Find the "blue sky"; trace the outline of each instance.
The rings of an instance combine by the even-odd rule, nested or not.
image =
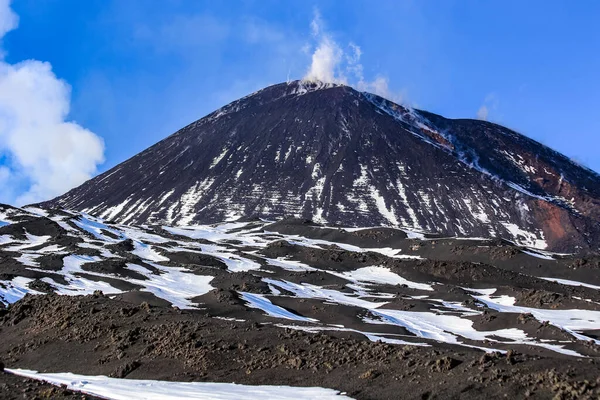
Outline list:
[[[4,188],[0,201],[19,202],[35,201],[57,195],[88,177],[108,169],[222,105],[269,84],[303,77],[310,67],[312,54],[326,40],[341,52],[336,78],[346,74],[348,83],[358,86],[360,78],[349,69],[360,65],[361,87],[373,88],[373,82],[384,81],[389,97],[453,118],[486,118],[514,129],[560,151],[591,168],[600,171],[600,80],[597,75],[600,70],[600,3],[595,1],[398,1],[224,1],[218,2],[183,0],[163,1],[141,0],[15,0],[10,5],[19,22],[2,23],[9,1],[0,0],[0,37],[4,60],[0,55],[0,90],[4,89],[4,109],[0,92],[0,183]],[[35,156],[13,144],[40,125],[60,136],[65,129],[72,129],[72,153],[83,154],[65,164],[61,148],[50,156],[42,154],[49,145],[36,133],[25,139],[41,148]],[[44,90],[30,90],[18,110],[11,96],[20,96],[21,75],[44,77]],[[2,137],[3,117],[9,121],[25,121],[26,129],[16,129]],[[33,113],[49,107],[53,115],[28,116],[29,107]],[[318,36],[310,27],[318,11]],[[356,48],[360,48],[360,61],[347,61],[357,55]],[[26,60],[38,60],[33,64],[19,64]]]

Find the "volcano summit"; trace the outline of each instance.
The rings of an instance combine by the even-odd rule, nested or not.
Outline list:
[[[357,91],[348,86],[300,81],[271,86],[236,101],[191,124],[121,164],[41,206],[82,211],[123,224],[154,224],[185,225],[215,222],[242,217],[258,217],[275,220],[285,217],[300,217],[333,226],[361,227],[374,226],[402,227],[443,236],[502,238],[530,247],[565,252],[597,251],[600,238],[600,176],[547,147],[509,129],[484,121],[447,119],[431,113],[401,106],[375,95]]]
[[[600,259],[596,253],[600,236],[600,177],[547,147],[498,125],[473,120],[450,120],[341,85],[294,82],[272,86],[237,101],[192,124],[118,166],[38,208],[0,205],[0,358],[9,374],[0,373],[0,391],[41,398],[72,398],[69,389],[112,399],[155,395],[161,398],[198,398],[251,399],[275,398],[282,399],[384,399],[485,398],[596,399],[600,393]],[[39,380],[62,386],[60,390],[42,385]]]

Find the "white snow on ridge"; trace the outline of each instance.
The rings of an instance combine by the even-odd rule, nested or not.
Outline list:
[[[367,309],[372,309],[380,307],[388,303],[386,302],[373,302],[361,299],[359,296],[342,293],[336,290],[328,289],[306,283],[298,284],[291,282],[267,278],[262,280],[271,285],[290,292],[294,294],[298,298],[326,300],[331,302],[346,305],[355,306]]]
[[[28,284],[34,280],[30,278],[20,277],[16,277],[9,281],[0,281],[0,302],[6,305],[11,304],[23,298],[27,294],[43,294],[41,293],[29,288]]]
[[[289,260],[283,257],[279,257],[276,259],[265,258],[269,265],[276,266],[285,270],[293,272],[317,271],[317,269],[309,266],[309,265],[299,262],[300,261]]]
[[[197,309],[196,304],[191,301],[192,298],[206,294],[214,288],[209,284],[214,277],[206,275],[196,275],[184,268],[176,267],[165,267],[148,261],[148,264],[157,269],[160,273],[153,273],[144,267],[134,264],[127,264],[127,268],[143,275],[147,279],[126,278],[127,282],[141,287],[140,291],[147,291],[181,309]],[[62,275],[68,284],[64,285],[55,281],[50,277],[45,277],[40,280],[52,285],[56,290],[56,294],[73,296],[93,294],[97,289],[106,294],[118,294],[124,292],[101,279],[95,280],[82,277],[81,274],[103,278],[116,279],[113,275],[83,270],[82,265],[88,263],[97,262],[102,259],[97,257],[78,255],[69,255],[63,259],[64,267],[56,273]],[[16,302],[28,293],[42,294],[33,290],[29,289],[28,285],[33,279],[18,277],[10,281],[0,281],[0,301],[7,304]]]
[[[134,240],[134,249],[131,253],[138,256],[143,259],[152,261],[161,262],[161,261],[168,262],[170,258],[163,256],[158,253],[150,246]]]
[[[94,249],[99,251],[102,257],[109,259],[110,258],[122,258],[101,246],[86,242],[81,242],[83,243],[78,243],[77,246],[81,248],[85,248]]]
[[[5,209],[0,205],[0,226],[3,226],[11,224],[16,222],[11,218],[24,215],[37,215],[33,213],[26,210],[27,209],[11,208]]]
[[[515,242],[522,245],[536,249],[543,249],[547,248],[547,244],[544,238],[543,233],[540,232],[541,239],[535,234],[531,232],[522,229],[514,223],[502,222],[502,224],[511,234],[515,238]]]
[[[568,310],[540,309],[513,305],[516,301],[515,297],[507,296],[493,297],[485,293],[484,295],[472,296],[490,308],[500,312],[522,314],[531,314],[540,322],[548,321],[551,324],[565,331],[580,340],[593,341],[597,344],[600,344],[600,340],[593,339],[578,332],[600,329],[600,311],[584,310],[574,309]]]
[[[452,313],[458,313],[459,315],[448,315],[446,311],[433,309],[434,312],[419,312],[388,309],[383,308],[387,303],[382,302],[378,303],[368,301],[361,298],[370,294],[364,293],[355,296],[305,283],[299,284],[267,278],[263,280],[272,287],[276,287],[293,293],[294,297],[301,298],[318,299],[339,304],[360,307],[368,310],[375,318],[363,318],[364,323],[395,325],[406,329],[417,337],[452,344],[476,348],[489,352],[502,350],[485,347],[480,347],[464,343],[461,338],[476,341],[486,341],[504,344],[515,344],[540,346],[556,352],[572,356],[583,356],[577,352],[567,349],[562,345],[546,343],[542,343],[530,337],[522,330],[515,328],[502,329],[491,331],[479,331],[473,328],[473,321],[462,317],[467,317],[479,314],[478,310],[473,310],[456,303],[446,302],[442,300],[432,300],[441,303],[443,307],[450,309]],[[513,307],[514,299],[509,296],[501,296],[496,299],[498,305],[505,307]],[[586,340],[584,336],[572,331],[581,325],[563,325],[559,327],[574,335],[579,335],[581,339]],[[332,328],[325,326],[308,327],[302,330],[328,330]],[[474,290],[492,294],[495,289]],[[274,313],[268,313],[275,317],[295,319],[278,315]],[[529,312],[520,307],[518,311],[506,311],[509,312]],[[583,316],[586,312],[582,310],[570,310],[578,312]],[[268,312],[268,307],[255,306]],[[473,296],[478,299],[489,295]],[[538,310],[542,313],[546,310]]]
[[[247,302],[248,307],[260,309],[269,315],[273,317],[286,319],[307,322],[318,322],[318,320],[301,316],[293,313],[281,307],[275,305],[263,295],[244,292],[239,292],[242,299]]]
[[[37,262],[35,261],[39,256],[40,255],[24,253],[15,259],[15,260],[23,265],[31,267],[37,267],[39,266]]]
[[[27,242],[19,241],[20,245],[11,246],[5,249],[7,251],[13,251],[15,252],[30,248],[39,246],[47,242],[51,237],[49,236],[38,236],[26,233]]]
[[[124,237],[137,241],[142,242],[140,241],[149,242],[155,244],[159,244],[168,242],[171,240],[158,235],[146,232],[134,227],[119,225],[118,229],[123,232]]]
[[[0,227],[3,226],[10,225],[8,224],[12,223],[9,218],[6,212],[2,211],[0,211]]]
[[[372,252],[379,253],[386,256],[391,258],[406,259],[423,259],[422,256],[414,255],[398,254],[402,251],[398,249],[387,248],[363,248],[362,250],[365,252]]]
[[[254,261],[228,253],[216,253],[214,255],[226,264],[229,271],[234,272],[246,272],[252,270],[257,270],[261,268],[260,264]]]
[[[401,225],[395,215],[393,207],[387,208],[384,197],[380,195],[379,191],[375,187],[371,186],[370,189],[370,194],[376,204],[378,210],[381,215],[386,218],[387,221],[394,227]]]
[[[60,284],[49,277],[42,278],[41,280],[51,285],[56,289],[56,293],[60,295],[74,296],[83,295],[89,295],[98,290],[107,295],[123,293],[122,291],[110,285],[109,283],[101,281],[96,281],[78,276],[64,276],[68,283],[67,285]]]
[[[229,150],[226,146],[221,153],[213,160],[209,167],[209,169],[211,169],[215,167],[227,154]]]
[[[419,290],[434,291],[432,285],[413,282],[405,279],[394,273],[388,268],[376,266],[362,268],[352,271],[340,273],[331,271],[326,271],[332,274],[354,282],[365,282],[394,285],[406,285],[410,288]]]
[[[112,400],[236,400],[240,399],[255,400],[311,400],[315,399],[330,400],[337,400],[352,399],[335,390],[315,387],[263,386],[242,385],[231,383],[193,382],[179,382],[148,380],[120,379],[101,376],[93,376],[77,375],[70,373],[39,373],[35,371],[19,369],[6,369],[7,372],[17,375],[50,383],[57,386],[67,385],[68,389]]]
[[[124,239],[125,239],[121,232],[111,228],[101,222],[101,220],[88,215],[84,213],[82,213],[80,218],[72,220],[78,227],[94,236],[98,239],[106,242],[115,243]],[[120,238],[116,239],[109,237],[102,232],[103,230],[112,234]]]
[[[310,333],[315,333],[327,331],[332,331],[355,332],[363,335],[373,342],[380,342],[399,345],[408,345],[426,347],[430,347],[430,344],[418,342],[413,342],[390,338],[385,336],[405,336],[403,335],[385,333],[387,334],[366,332],[340,326],[325,325],[321,326],[307,326],[293,325],[277,324],[274,326],[302,331]]]
[[[276,232],[271,232],[265,231],[266,234],[274,234],[282,236],[282,238],[291,244],[313,248],[322,249],[322,246],[336,246],[343,250],[362,253],[365,252],[372,252],[379,253],[392,258],[400,258],[421,259],[420,256],[397,254],[402,250],[386,247],[388,248],[364,248],[340,242],[335,242],[319,239],[311,239],[295,235],[283,235]]]
[[[16,241],[11,235],[0,235],[0,245],[2,245],[12,243]],[[0,227],[3,226],[1,222],[0,223]]]
[[[490,221],[489,217],[482,208],[477,205],[473,205],[470,199],[464,197],[463,201],[467,207],[472,216],[476,219],[482,223],[486,224],[490,223]]]
[[[40,249],[36,250],[37,253],[43,253],[66,254],[65,248],[55,244],[53,244]]]
[[[426,240],[424,232],[416,231],[404,226],[399,227],[388,227],[386,228],[395,229],[401,231],[407,234],[408,239],[413,239]],[[364,230],[381,228],[381,226],[359,227],[331,227],[325,226],[322,228],[338,229],[349,232],[356,232]]]
[[[494,288],[484,289],[478,289],[462,287],[462,289],[463,289],[469,292],[472,292],[485,295],[491,295],[493,294],[498,290]]]
[[[170,233],[181,236],[187,237],[191,239],[203,239],[216,242],[231,240],[239,240],[243,245],[264,247],[269,242],[267,241],[255,236],[241,234],[245,232],[231,233],[226,232],[229,230],[242,228],[249,223],[228,223],[223,225],[211,226],[204,225],[192,226],[183,226],[175,227],[163,226],[163,228]]]
[[[565,285],[572,286],[581,286],[590,288],[598,290],[600,290],[600,286],[585,283],[577,281],[547,277],[538,277],[541,279]]]
[[[121,213],[127,204],[131,201],[131,196],[124,201],[116,206],[110,207],[103,211],[100,215],[103,218],[110,220],[114,218]]]
[[[459,341],[459,337],[477,341],[485,341],[515,345],[528,345],[542,347],[566,355],[578,357],[584,356],[572,350],[566,349],[561,345],[539,342],[527,336],[525,332],[517,328],[501,329],[493,331],[478,331],[473,328],[473,321],[456,316],[444,315],[427,312],[415,312],[396,310],[379,309],[370,311],[382,320],[375,320],[365,319],[365,322],[390,324],[404,327],[412,333],[419,337],[442,342],[480,349],[487,352],[492,352],[496,351],[504,353],[505,351],[497,349],[469,345]],[[490,338],[493,336],[506,339],[506,342]],[[469,311],[464,316],[473,315]],[[580,335],[583,339],[586,336]]]
[[[364,248],[344,243],[330,241],[318,239],[311,239],[296,235],[286,235],[275,232],[265,231],[261,234],[250,230],[239,230],[249,224],[245,222],[235,222],[211,226],[204,225],[194,226],[185,226],[175,227],[163,226],[163,229],[173,234],[187,237],[191,239],[202,239],[212,241],[217,243],[227,241],[239,241],[243,246],[260,247],[264,247],[273,240],[262,238],[261,235],[276,235],[292,244],[309,247],[318,248],[323,248],[320,246],[336,246],[346,251],[359,252],[376,252],[389,257],[398,258],[403,258],[420,259],[420,256],[399,254],[400,250],[389,248]],[[422,234],[403,230],[411,236],[415,238],[422,238]],[[368,228],[347,228],[348,232]],[[227,232],[235,229],[238,232],[232,233]]]
[[[208,177],[201,182],[197,182],[192,186],[183,194],[178,202],[174,202],[173,206],[180,205],[179,213],[182,217],[176,223],[181,226],[189,225],[195,216],[194,208],[201,198],[204,192],[208,190],[213,184],[216,178],[212,177]]]
[[[48,217],[49,215],[47,211],[37,207],[27,206],[28,207],[23,207],[23,211],[24,210],[33,214],[38,215],[36,216]]]
[[[273,295],[267,297],[259,294],[239,292],[247,307],[260,309],[270,316],[305,323],[304,330],[350,329],[339,325],[327,326],[317,320],[296,314],[293,306],[289,309],[275,305],[277,296],[295,300],[314,299],[323,304],[360,307],[358,319],[365,323],[395,325],[402,333],[395,336],[407,336],[414,340],[425,339],[472,347],[466,340],[495,342],[500,344],[533,345],[573,356],[582,356],[564,347],[562,342],[549,343],[527,335],[519,329],[501,329],[497,331],[477,331],[469,317],[480,313],[483,307],[471,309],[459,303],[444,300],[443,290],[438,297],[433,293],[438,287],[429,282],[414,282],[404,278],[386,267],[374,265],[350,271],[335,271],[325,268],[316,268],[293,259],[282,257],[272,259],[261,255],[260,250],[277,240],[285,240],[293,244],[318,249],[334,246],[350,252],[375,252],[397,258],[413,257],[399,253],[401,249],[385,248],[365,248],[348,244],[265,231],[262,223],[232,222],[212,225],[183,227],[164,227],[169,233],[187,237],[160,236],[160,231],[155,233],[147,226],[138,228],[111,224],[107,227],[102,220],[86,215],[73,214],[73,218],[63,216],[49,217],[56,221],[69,222],[69,237],[74,232],[84,240],[78,247],[96,249],[100,257],[66,254],[62,270],[56,272],[64,277],[66,284],[62,284],[50,277],[41,279],[54,287],[59,295],[85,295],[100,290],[107,294],[123,293],[111,279],[121,280],[137,286],[138,290],[152,293],[179,308],[199,309],[192,299],[205,294],[214,288],[210,284],[214,277],[197,275],[185,268],[161,265],[174,252],[198,253],[217,258],[226,264],[229,272],[236,273],[260,269],[264,263],[290,271],[328,273],[346,280],[343,289],[329,285],[317,286],[306,283],[264,278]],[[541,310],[515,306],[515,298],[508,296],[492,296],[497,289],[465,289],[473,292],[473,297],[501,312],[532,313],[539,321],[547,321],[570,334],[577,340],[592,340],[580,332],[600,329],[600,312],[581,310]],[[27,240],[17,240],[7,235],[0,237],[0,242],[20,251],[18,259],[25,269],[41,271],[36,257],[52,252],[57,253],[65,250],[47,241],[50,237],[27,234]],[[116,256],[104,247],[126,239],[133,240],[134,250],[129,252],[145,261],[127,263],[125,269],[142,275],[119,276],[100,270],[88,271],[83,264],[102,261]],[[425,312],[393,310],[391,305],[386,310],[385,305],[402,295],[400,289],[383,292],[375,285],[403,285],[431,296],[409,296],[426,306]],[[7,304],[17,301],[28,293],[38,293],[28,288],[33,279],[19,277],[8,281],[0,281],[0,302]],[[521,249],[527,254],[549,258],[554,254],[532,248],[542,240],[532,232],[525,232],[514,224],[506,227],[525,240],[527,248]],[[395,339],[394,334],[381,334],[362,332],[369,340],[380,340],[390,343],[405,344],[404,338]],[[600,286],[570,280],[540,277],[566,285],[584,286],[600,291]],[[259,274],[274,273],[270,267]],[[369,228],[350,228],[346,231],[355,231]],[[299,274],[294,280],[303,278],[304,274]],[[371,318],[362,318],[366,314],[371,314]]]
[[[258,270],[261,268],[261,264],[247,258],[242,257],[228,251],[226,247],[215,245],[194,243],[193,245],[197,247],[197,249],[181,247],[161,247],[161,249],[167,252],[176,252],[180,251],[183,252],[203,254],[217,258],[225,264],[230,272],[246,272],[252,270]]]
[[[469,339],[477,341],[489,340],[489,336],[495,336],[505,338],[509,340],[525,340],[526,334],[521,330],[513,328],[493,331],[478,331],[473,328],[473,321],[455,316],[445,315],[440,315],[429,312],[417,312],[396,310],[378,309],[370,312],[381,318],[381,321],[373,320],[366,320],[366,322],[375,323],[381,323],[402,326],[414,334],[419,337],[452,344],[462,344],[458,340],[457,335]]]
[[[533,257],[542,259],[547,260],[554,260],[554,258],[549,255],[536,252],[529,251],[525,250],[521,250],[522,252],[523,253],[529,255]]]
[[[84,271],[81,266],[86,263],[96,262],[102,260],[98,257],[75,255],[71,255],[63,258],[63,269],[57,273],[63,275],[68,284],[64,285],[56,282],[50,277],[42,278],[42,281],[50,284],[56,288],[56,293],[62,295],[68,295],[72,296],[79,295],[86,295],[93,294],[95,290],[99,290],[106,294],[118,294],[123,292],[104,281],[96,281],[79,276],[78,273],[85,273],[89,275],[100,276],[109,276],[88,271]]]
[[[172,305],[181,309],[196,309],[196,306],[190,299],[194,297],[204,295],[214,288],[209,284],[213,280],[213,276],[203,275],[196,275],[183,268],[170,267],[166,267],[153,263],[148,264],[157,269],[161,272],[158,274],[153,274],[144,267],[133,264],[127,264],[127,267],[146,276],[147,280],[128,279],[129,282],[143,286],[142,290],[150,292],[156,296],[170,302]]]

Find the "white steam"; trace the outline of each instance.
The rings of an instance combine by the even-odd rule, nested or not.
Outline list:
[[[6,63],[0,57],[0,185],[5,188],[0,196],[0,201],[24,204],[45,200],[60,194],[84,182],[96,173],[97,165],[103,161],[104,145],[102,139],[74,122],[66,121],[70,107],[70,86],[55,76],[49,63],[33,60],[29,60],[15,64]],[[0,0],[0,40],[10,30],[16,28],[18,19],[12,11],[8,0]]]
[[[478,109],[477,114],[477,119],[485,121],[489,120],[488,119],[489,111],[486,105],[484,104]]]
[[[480,107],[477,112],[477,119],[485,121],[488,121],[491,112],[495,112],[498,108],[499,101],[497,95],[494,93],[489,93],[485,98],[482,105]]]
[[[315,15],[310,25],[313,38],[318,42],[315,50],[312,55],[312,61],[304,79],[310,81],[320,81],[328,83],[346,83],[345,79],[338,70],[343,59],[344,53],[337,43],[323,30],[323,23],[319,12],[315,10]],[[305,47],[305,51],[309,50]]]
[[[309,81],[319,81],[327,83],[343,84],[353,86],[359,90],[373,93],[397,102],[402,102],[401,96],[392,93],[389,87],[389,82],[386,77],[379,75],[372,81],[365,80],[363,66],[360,62],[362,51],[360,47],[354,43],[350,42],[345,51],[326,31],[320,14],[317,10],[310,25],[312,36],[316,43],[312,54],[310,67],[303,79]],[[303,52],[308,52],[310,47],[305,46]]]
[[[312,56],[312,62],[310,68],[305,77],[306,80],[315,81],[320,81],[330,83],[345,83],[345,79],[336,76],[336,70],[342,59],[343,52],[336,43],[326,37],[321,40],[321,41]]]

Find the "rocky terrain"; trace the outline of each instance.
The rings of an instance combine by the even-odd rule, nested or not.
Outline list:
[[[500,238],[538,249],[583,254],[600,250],[600,176],[553,150],[512,130],[484,121],[447,119],[435,114],[400,106],[373,94],[359,92],[348,86],[299,81],[269,87],[236,101],[191,124],[137,155],[65,194],[40,205],[45,208],[78,210],[123,224],[155,224],[178,225],[217,223],[227,219],[259,217],[274,220],[290,217],[309,219],[330,226],[360,227],[387,226],[437,234],[444,236]]]
[[[105,221],[81,212],[0,206],[0,359],[9,374],[0,374],[1,398],[83,398],[75,389],[94,392],[92,376],[102,375],[124,385],[142,380],[162,382],[212,382],[331,389],[327,396],[359,399],[432,398],[598,398],[600,370],[600,257],[550,253],[498,239],[443,238],[404,229],[382,228],[332,228],[299,218],[273,222],[253,218],[211,225],[181,226],[154,225],[134,226]],[[69,388],[45,384],[14,375],[37,376],[50,380],[68,372],[84,377],[68,377]],[[301,398],[326,397],[313,394]]]

